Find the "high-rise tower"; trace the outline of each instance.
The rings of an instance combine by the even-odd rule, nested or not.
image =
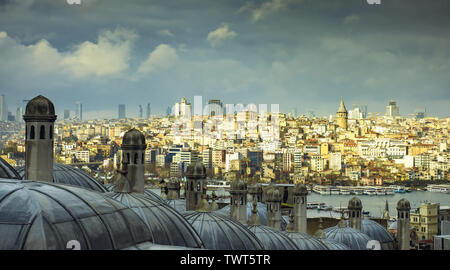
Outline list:
[[[26,123],[26,132],[25,145],[26,149],[25,160],[25,179],[30,180],[35,180],[53,182],[53,152],[54,142],[53,138],[54,124],[56,118],[54,106],[52,102],[43,96],[39,95],[27,103],[25,114],[23,117]]]
[[[336,117],[337,125],[343,129],[347,129],[348,112],[347,111],[344,104],[343,99],[341,96],[341,102],[338,110],[336,114]]]

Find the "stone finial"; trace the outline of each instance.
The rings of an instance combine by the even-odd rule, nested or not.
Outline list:
[[[260,219],[258,215],[257,206],[257,197],[253,198],[252,209],[252,213],[247,223],[249,225],[257,226],[262,224],[261,223]]]
[[[346,223],[344,215],[344,211],[342,209],[341,213],[341,217],[339,222],[338,223],[338,227],[343,228],[347,227],[347,223]]]
[[[207,196],[206,194],[202,194],[202,198],[198,206],[197,211],[200,212],[210,212],[210,206],[207,200]]]
[[[122,169],[117,169],[116,172],[116,179],[114,184],[115,184],[114,188],[114,192],[119,193],[128,193],[132,192],[132,189],[129,181],[127,177],[126,178],[127,172],[127,164],[125,163],[122,164]]]
[[[290,211],[289,219],[289,223],[286,228],[286,231],[289,232],[294,232],[294,216],[292,208]]]
[[[212,201],[210,209],[211,207],[211,211],[215,211],[219,209],[219,208],[216,202],[216,195],[214,191],[212,193]]]
[[[319,222],[319,228],[316,232],[315,235],[317,238],[324,239],[326,238],[326,234],[324,233],[323,226],[323,221],[322,217],[320,217]]]

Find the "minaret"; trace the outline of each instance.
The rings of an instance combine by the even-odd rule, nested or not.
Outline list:
[[[360,199],[356,197],[354,197],[350,200],[349,201],[348,206],[348,210],[350,225],[349,227],[351,227],[360,231],[361,231],[361,224],[362,204]]]
[[[31,180],[35,180],[53,182],[53,155],[54,141],[53,137],[54,127],[54,123],[57,117],[55,111],[53,103],[48,99],[43,96],[39,95],[27,103],[25,115],[22,117],[26,123],[26,132],[25,145],[26,149],[25,154],[25,174],[24,179]]]
[[[144,193],[144,169],[145,171],[144,165],[145,151],[146,147],[145,136],[138,130],[133,128],[125,133],[122,140],[122,157],[123,163],[127,164],[127,177],[129,181],[132,192],[140,193]]]
[[[248,190],[248,192],[254,199],[256,196],[257,202],[262,202],[262,196],[263,192],[261,184],[257,183],[255,184],[249,185]]]
[[[230,217],[244,224],[248,223],[247,222],[247,187],[245,183],[242,179],[237,179],[231,182],[230,189],[231,200],[230,205]]]
[[[180,183],[178,179],[170,179],[166,184],[168,189],[167,200],[176,200],[180,198]]]
[[[268,187],[266,194],[267,216],[268,222],[268,226],[274,228],[278,230],[281,230],[281,205],[282,195],[280,191],[273,182]]]
[[[389,213],[389,207],[388,202],[386,199],[385,210],[383,214],[382,219],[385,219],[386,221],[386,225],[388,229],[389,226],[389,222],[390,218]]]
[[[338,110],[336,114],[336,119],[338,126],[342,128],[343,129],[347,129],[347,127],[348,113],[346,109],[343,101],[343,97],[341,97],[341,102]]]
[[[398,200],[397,207],[398,214],[397,221],[397,232],[398,246],[400,250],[409,250],[410,248],[410,233],[409,229],[410,225],[410,209],[411,209],[409,201],[403,198],[399,202]]]
[[[300,183],[295,186],[295,187],[293,191],[294,199],[294,209],[293,207],[294,215],[294,231],[296,232],[307,233],[307,197],[308,191],[305,185],[301,183]]]
[[[187,182],[185,186],[186,211],[192,211],[196,210],[199,203],[202,199],[202,195],[206,189],[206,169],[204,165],[203,165],[201,161],[196,161],[198,162],[194,164],[190,164],[187,168],[186,174]]]

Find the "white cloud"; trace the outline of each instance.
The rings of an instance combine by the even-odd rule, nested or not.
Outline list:
[[[166,44],[161,44],[156,47],[154,51],[151,52],[146,60],[142,63],[138,69],[138,73],[149,73],[162,70],[166,70],[174,66],[176,62],[177,62],[179,58],[175,49],[170,46]]]
[[[349,24],[356,23],[360,21],[360,17],[357,15],[349,15],[344,18],[344,24]]]
[[[237,35],[236,32],[232,31],[229,30],[229,25],[225,23],[220,26],[220,27],[213,31],[208,34],[207,39],[211,46],[215,47],[224,41],[227,40],[234,38]]]
[[[162,36],[174,37],[174,34],[172,33],[167,29],[163,29],[159,31],[158,30],[158,34]]]
[[[286,0],[274,0],[266,2],[265,2],[259,7],[253,10],[252,15],[252,19],[254,22],[258,21],[262,19],[268,15],[274,13],[287,7],[288,1]]]

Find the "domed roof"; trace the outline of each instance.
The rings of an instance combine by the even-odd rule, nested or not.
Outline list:
[[[145,195],[149,198],[156,201],[166,202],[161,197],[149,189],[145,189],[144,192]],[[104,185],[107,190],[107,192],[114,192],[115,184],[113,183],[109,183]]]
[[[410,202],[404,198],[402,198],[402,199],[398,201],[397,206],[397,210],[403,210],[407,211],[411,209]]]
[[[56,118],[55,111],[53,103],[48,99],[45,97],[41,95],[40,95],[30,100],[26,106],[26,108],[24,118],[25,121],[29,120],[40,119],[52,120],[53,122]]]
[[[326,239],[334,240],[344,244],[352,250],[367,250],[367,244],[371,239],[370,237],[358,230],[345,226],[345,220],[343,225],[341,225],[341,221],[337,226],[330,227],[324,230],[325,236],[326,234]]]
[[[247,189],[247,186],[245,182],[241,179],[237,179],[233,181],[232,181],[230,185],[230,191],[243,191]]]
[[[192,163],[187,167],[186,172],[186,177],[189,179],[205,179],[206,177],[206,169],[202,162],[198,161],[196,163]]]
[[[348,205],[348,209],[362,209],[362,204],[361,200],[357,197],[353,197],[353,198],[349,200]]]
[[[257,212],[262,225],[268,226],[267,209],[267,205],[263,203],[259,202],[257,204]],[[230,213],[231,207],[229,204],[215,212],[222,214],[226,216],[230,216]],[[252,202],[247,202],[247,219],[249,219],[252,213]],[[287,222],[282,217],[281,222],[281,230],[285,230],[287,226]]]
[[[382,225],[375,221],[368,219],[362,219],[361,222],[361,231],[372,239],[375,240],[379,241],[381,243],[386,243],[395,242],[394,238],[393,237]]]
[[[294,195],[303,196],[307,195],[308,193],[307,187],[303,184],[302,183],[298,183],[294,188],[293,193]]]
[[[328,239],[324,238],[326,239],[319,239],[321,242],[327,246],[329,250],[350,250],[350,248],[344,244],[337,241],[336,240]]]
[[[138,130],[134,128],[125,133],[122,140],[122,149],[132,148],[135,149],[137,148],[142,149],[143,145],[145,150],[146,145],[145,136]]]
[[[82,250],[98,250],[123,249],[152,240],[151,234],[142,220],[133,210],[118,202],[109,198],[104,194],[78,187],[44,182],[0,179],[0,229],[2,241],[0,241],[0,250],[35,249],[41,250],[50,249],[66,249],[69,240],[77,240],[80,244]]]
[[[20,179],[22,178],[17,172],[10,164],[0,157],[0,178],[11,179]]]
[[[158,244],[167,245],[184,246],[198,248],[202,248],[203,244],[197,233],[181,214],[176,211],[163,202],[151,200],[143,194],[135,193],[106,193],[106,195],[120,202],[129,207],[139,215],[148,227],[152,236],[152,242]]]
[[[63,164],[54,163],[53,168],[53,182],[60,184],[71,185],[81,187],[99,192],[106,192],[108,191],[106,187],[94,178],[82,170],[75,167],[69,165]],[[25,173],[23,165],[16,170],[21,176],[21,178],[24,178]]]
[[[317,238],[306,233],[294,232],[285,232],[285,233],[288,237],[292,239],[299,249],[300,250],[328,250],[328,247]]]
[[[176,210],[177,212],[182,214],[186,212],[186,200],[182,199],[177,199],[175,200],[165,200],[164,202]]]
[[[242,224],[221,214],[214,212],[206,212],[190,211],[183,214],[183,215],[192,225],[199,235],[203,242],[206,249],[219,250],[262,250],[263,246],[256,236]]]
[[[265,250],[298,250],[298,248],[294,242],[290,238],[280,231],[274,229],[270,227],[262,225],[247,225],[247,227],[251,232],[255,234],[255,235],[263,245]]]

